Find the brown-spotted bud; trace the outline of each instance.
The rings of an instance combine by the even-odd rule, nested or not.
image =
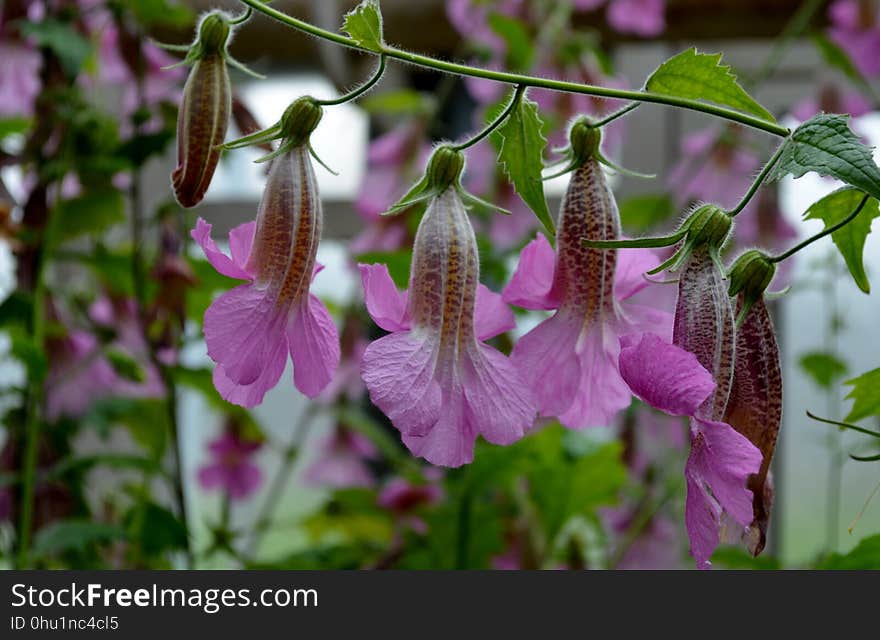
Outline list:
[[[292,146],[297,146],[306,142],[321,120],[323,115],[323,108],[312,96],[303,96],[292,103],[285,111],[280,121],[281,127],[281,137]]]
[[[225,48],[230,32],[228,18],[221,12],[214,12],[204,17],[199,27],[199,36],[188,57],[193,64],[183,92],[183,99],[178,114],[177,140],[178,144],[178,163],[171,176],[176,198],[182,207],[193,207],[201,201],[209,186],[221,154],[220,146],[224,141],[228,125],[231,107],[231,90]]]
[[[429,186],[439,193],[458,182],[465,165],[465,157],[462,152],[448,145],[444,145],[437,148],[432,155],[428,164],[426,175],[428,179]]]

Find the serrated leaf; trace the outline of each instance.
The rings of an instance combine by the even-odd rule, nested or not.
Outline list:
[[[125,200],[121,191],[110,188],[91,191],[72,199],[62,200],[54,209],[48,241],[49,245],[53,247],[83,235],[99,235],[114,225],[125,221]]]
[[[365,0],[345,16],[342,29],[352,37],[360,46],[373,51],[380,52],[384,46],[381,11],[377,0]]]
[[[830,176],[858,188],[876,198],[880,198],[880,171],[874,161],[871,148],[863,144],[848,126],[849,116],[836,114],[819,114],[799,126],[784,143],[779,160],[770,175],[770,179],[780,179],[789,174],[798,179],[810,171],[823,176]]]
[[[645,86],[647,91],[660,94],[705,101],[733,108],[738,111],[754,115],[771,122],[775,122],[774,117],[745,91],[737,81],[736,75],[732,73],[729,65],[721,65],[721,53],[714,54],[700,53],[695,48],[691,48],[663,62],[648,80]]]
[[[502,139],[499,160],[502,168],[522,200],[530,207],[544,227],[551,238],[555,237],[555,227],[545,199],[542,179],[543,161],[543,152],[547,142],[542,133],[542,124],[537,104],[523,96],[517,106],[503,124],[496,130]]]
[[[846,385],[854,387],[846,397],[848,399],[853,399],[853,406],[845,421],[852,423],[874,415],[880,415],[880,367],[851,380],[846,381]]]
[[[40,530],[35,537],[34,546],[34,551],[39,555],[71,550],[83,550],[92,544],[104,543],[125,538],[125,532],[115,524],[96,522],[84,519],[75,519],[73,520],[65,520],[53,523]]]
[[[880,208],[876,199],[870,198],[855,219],[831,234],[832,240],[844,259],[849,270],[859,288],[866,293],[870,293],[870,286],[865,270],[863,259],[864,246],[874,219],[880,216]],[[859,205],[864,196],[863,192],[854,188],[848,187],[836,191],[815,203],[806,212],[805,219],[821,219],[827,228],[840,222],[852,213]]]
[[[818,352],[811,352],[801,356],[799,363],[801,367],[813,380],[819,386],[826,389],[831,387],[835,381],[843,376],[847,373],[847,365],[832,353]]]

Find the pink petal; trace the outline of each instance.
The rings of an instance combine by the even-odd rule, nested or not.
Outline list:
[[[256,223],[254,220],[237,226],[230,231],[229,236],[229,244],[233,262],[243,270],[250,254],[254,238]]]
[[[474,444],[477,436],[476,429],[465,419],[466,403],[460,384],[456,384],[444,394],[442,410],[438,418],[425,435],[404,434],[402,438],[404,443],[414,455],[422,457],[436,466],[456,467],[473,462]]]
[[[310,294],[307,301],[292,318],[288,332],[288,339],[290,354],[294,364],[294,382],[297,389],[310,398],[315,398],[331,381],[340,361],[339,337],[336,326],[323,303],[315,296]]]
[[[379,326],[389,332],[409,330],[410,322],[407,313],[407,294],[399,291],[390,276],[387,265],[383,264],[358,264],[364,289],[365,304],[370,315]]]
[[[624,300],[640,292],[651,284],[645,276],[646,272],[658,266],[661,262],[657,254],[651,249],[624,249],[617,252],[617,263],[615,275],[615,297],[619,300]]]
[[[690,541],[690,551],[696,562],[698,568],[704,570],[710,567],[709,560],[719,542],[719,523],[722,513],[721,509],[711,496],[707,494],[699,479],[690,474],[686,471],[687,495],[685,517],[686,527]]]
[[[519,440],[532,425],[537,415],[531,393],[522,377],[507,357],[488,345],[477,344],[462,363],[462,377],[464,393],[467,404],[466,417],[474,429],[484,436],[486,440],[494,444],[507,445]]]
[[[248,462],[242,462],[234,468],[230,470],[227,481],[227,488],[230,498],[235,499],[242,499],[246,498],[255,492],[260,487],[263,477],[262,470],[255,464]]]
[[[671,312],[645,305],[628,303],[623,305],[621,315],[623,328],[619,331],[620,335],[651,333],[659,336],[663,341],[671,343],[673,336],[674,316]]]
[[[619,32],[634,33],[646,37],[659,35],[665,28],[665,0],[613,0],[607,9],[607,20]]]
[[[558,313],[540,324],[520,339],[515,345],[511,355],[511,360],[524,378],[535,397],[538,411],[544,416],[558,416],[567,410],[573,403],[581,382],[580,361],[575,351],[575,346],[581,326],[580,322],[566,314]]]
[[[406,435],[422,435],[428,432],[438,421],[446,409],[441,388],[433,376],[436,358],[436,347],[431,339],[420,339],[409,333],[395,333],[379,339],[368,346],[363,356],[361,372],[372,402],[387,415],[397,429]]]
[[[642,335],[635,334],[622,337],[620,341],[619,369],[621,375],[635,395],[652,406],[671,415],[692,415],[715,389],[715,383],[710,373],[700,364],[692,353],[664,341],[655,334],[647,333]]]
[[[596,426],[610,426],[618,413],[630,405],[632,400],[632,393],[620,374],[618,368],[618,355],[619,349],[617,336],[610,327],[592,327],[586,336],[581,338],[578,353],[581,374],[578,391],[575,395],[573,402],[566,411],[559,416],[559,420],[564,426],[575,429]]]
[[[201,218],[198,218],[196,228],[191,231],[191,236],[202,249],[206,257],[213,267],[220,273],[229,277],[244,280],[251,280],[252,276],[228,256],[221,252],[217,247],[210,235],[212,226]]]
[[[285,328],[287,309],[277,307],[274,294],[270,291],[260,290],[253,285],[245,284],[226,292],[214,301],[205,313],[204,322],[204,332],[209,356],[224,367],[225,373],[232,381],[241,385],[249,385],[262,376],[269,361],[274,357],[279,345],[286,343]]]
[[[231,403],[248,408],[256,406],[262,402],[266,392],[276,386],[285,368],[287,360],[287,340],[278,342],[274,351],[270,356],[261,373],[257,378],[248,384],[237,384],[228,377],[222,365],[218,364],[215,368],[213,374],[214,385],[221,397]]]
[[[528,309],[555,309],[559,302],[550,296],[555,268],[555,252],[544,235],[539,233],[533,241],[526,245],[521,253],[520,260],[515,272],[502,294],[505,302]]]
[[[516,326],[514,314],[504,302],[501,295],[490,290],[484,284],[479,284],[476,295],[475,306],[475,316],[474,320],[475,332],[479,340],[487,340],[498,335],[511,330]]]
[[[226,483],[226,474],[227,470],[222,464],[211,464],[201,467],[198,471],[198,480],[201,487],[206,490],[211,490],[224,487]]]

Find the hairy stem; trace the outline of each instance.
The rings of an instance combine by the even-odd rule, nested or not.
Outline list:
[[[836,224],[826,228],[821,232],[807,239],[783,253],[777,256],[770,258],[770,262],[777,263],[783,261],[818,240],[835,232],[853,221],[860,213],[870,198],[869,194],[865,194],[857,207],[845,218]]]
[[[780,158],[784,149],[785,143],[779,145],[774,153],[764,166],[759,174],[753,182],[746,193],[735,207],[727,212],[732,218],[738,215],[748,204],[767,178],[767,177]]]
[[[511,97],[510,102],[500,114],[482,130],[469,139],[462,143],[452,146],[455,150],[462,151],[476,144],[488,136],[503,123],[519,104],[525,91],[525,85],[519,85]]]
[[[310,35],[367,53],[380,54],[412,64],[458,75],[481,78],[504,83],[617,99],[660,104],[697,111],[735,122],[781,137],[788,137],[790,129],[764,119],[727,108],[691,99],[637,90],[625,90],[551,79],[488,69],[441,60],[428,56],[410,52],[386,45],[377,51],[362,47],[353,39],[338,33],[326,30],[272,8],[259,0],[240,0],[245,4],[267,16]]]

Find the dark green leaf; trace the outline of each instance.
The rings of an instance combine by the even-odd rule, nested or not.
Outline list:
[[[71,550],[81,551],[93,544],[101,544],[125,538],[125,532],[119,527],[113,524],[80,519],[55,522],[42,529],[35,535],[34,550],[38,555],[43,555]]]
[[[84,235],[98,236],[114,225],[125,221],[125,200],[123,194],[116,189],[108,188],[89,192],[75,198],[61,201],[54,210],[49,235],[48,243],[54,247],[74,238]]]
[[[170,551],[187,548],[186,529],[180,520],[167,509],[152,502],[139,502],[126,514],[125,523],[131,540],[138,541],[145,554],[156,555],[165,551]]]
[[[826,388],[830,388],[836,380],[844,376],[847,372],[847,365],[832,353],[820,352],[810,352],[801,356],[799,363],[802,369],[821,387]]]
[[[863,292],[870,293],[870,288],[863,262],[863,253],[866,239],[871,230],[873,220],[880,215],[880,208],[876,199],[870,198],[856,218],[832,234],[832,240],[845,260],[846,264],[856,283]],[[840,222],[853,213],[864,197],[864,192],[854,188],[843,188],[832,193],[812,205],[805,214],[805,219],[821,219],[827,228]]]
[[[50,49],[57,55],[66,74],[70,77],[74,77],[81,69],[84,63],[91,53],[92,49],[90,42],[85,38],[70,24],[51,19],[47,19],[41,22],[23,22],[20,30],[27,36],[33,38],[38,45]]]
[[[825,570],[880,570],[880,535],[875,535],[861,540],[856,547],[846,554],[833,554],[826,559],[817,568]]]
[[[342,29],[346,32],[361,46],[370,50],[380,52],[383,47],[382,15],[377,0],[365,0],[345,16]]]
[[[823,176],[833,177],[857,188],[876,198],[880,198],[880,170],[873,160],[872,149],[863,144],[848,126],[849,116],[834,114],[818,114],[800,126],[785,140],[779,160],[770,175],[770,179],[780,179],[790,173],[796,179],[811,171]]]
[[[634,196],[622,201],[619,208],[622,227],[633,233],[644,232],[669,219],[676,213],[676,207],[669,194],[653,194]]]
[[[721,64],[721,54],[712,54],[700,53],[695,48],[691,48],[662,63],[648,80],[645,87],[647,91],[660,94],[698,100],[702,100],[729,107],[741,112],[752,114],[771,122],[775,122],[773,115],[751,97],[739,84],[729,66]]]
[[[845,419],[846,422],[855,422],[874,415],[880,415],[880,367],[851,380],[846,381],[846,385],[853,387],[852,391],[847,395],[847,399],[853,399],[854,403],[850,412]]]
[[[555,237],[555,227],[545,199],[542,179],[543,157],[546,140],[542,132],[542,123],[538,110],[537,104],[524,96],[501,127],[497,131],[502,138],[502,142],[499,159],[503,170],[522,199],[531,209],[545,228],[550,237]]]
[[[780,563],[776,558],[767,555],[753,556],[744,549],[739,547],[725,546],[721,546],[712,555],[712,564],[729,569],[768,570],[777,570],[781,569]]]
[[[143,368],[139,362],[129,354],[115,347],[109,347],[104,350],[104,354],[118,376],[123,379],[139,383],[143,382],[147,379]]]
[[[114,425],[121,425],[127,428],[135,441],[143,447],[149,454],[158,459],[164,451],[167,443],[169,430],[167,406],[163,400],[142,398],[111,397],[97,401],[92,408],[86,420],[101,431],[107,433]]]
[[[11,355],[26,366],[29,384],[40,384],[44,380],[48,370],[48,361],[42,349],[33,341],[32,337],[19,327],[15,327],[9,333],[11,340]]]
[[[517,18],[493,12],[488,16],[488,23],[491,29],[503,39],[506,45],[506,67],[515,70],[526,70],[531,67],[535,52],[528,26],[522,21]]]
[[[0,303],[0,326],[6,329],[12,326],[26,327],[30,323],[33,312],[32,297],[31,295],[20,290],[16,290]]]

